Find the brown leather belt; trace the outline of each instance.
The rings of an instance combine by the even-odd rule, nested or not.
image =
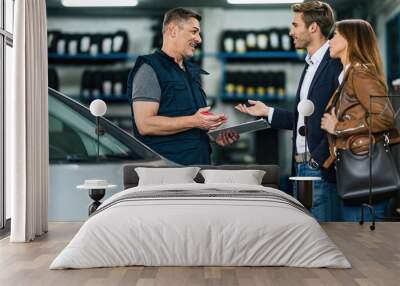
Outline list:
[[[296,163],[301,163],[309,161],[311,158],[311,154],[308,152],[304,153],[299,153],[295,154],[294,158]]]

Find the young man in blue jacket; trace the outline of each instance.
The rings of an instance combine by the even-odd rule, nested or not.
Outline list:
[[[235,107],[241,111],[254,116],[260,116],[268,118],[272,128],[293,130],[293,166],[292,171],[297,176],[315,176],[322,177],[321,181],[314,181],[312,214],[320,221],[331,221],[340,220],[340,201],[336,189],[334,169],[326,170],[321,166],[329,156],[328,142],[326,134],[319,126],[328,101],[338,86],[338,78],[343,68],[340,61],[330,58],[329,51],[328,37],[334,23],[333,11],[329,5],[319,0],[293,5],[292,9],[294,13],[290,35],[293,39],[296,49],[306,49],[308,53],[305,59],[306,64],[300,79],[293,111],[289,111],[270,107],[259,101],[249,101],[250,107],[241,104]],[[311,100],[315,108],[313,114],[308,117],[306,126],[304,118],[297,110],[298,103],[305,99]],[[307,133],[307,140],[304,139]]]

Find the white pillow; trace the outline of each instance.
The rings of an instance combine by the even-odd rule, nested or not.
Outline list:
[[[134,169],[138,175],[139,179],[138,186],[159,185],[172,184],[176,184],[195,183],[194,179],[201,168],[197,167],[192,167],[170,168],[154,168],[138,167]]]
[[[257,185],[261,185],[264,176],[266,172],[261,170],[223,170],[211,169],[201,170],[200,172],[204,178],[206,183],[229,183],[242,184]]]

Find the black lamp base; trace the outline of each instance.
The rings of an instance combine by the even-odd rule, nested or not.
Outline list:
[[[89,216],[94,212],[97,210],[97,209],[101,204],[100,200],[104,197],[105,193],[105,189],[89,189],[89,197],[95,201],[90,205],[89,206],[88,210]]]
[[[300,180],[302,181],[297,181],[297,186],[298,200],[309,210],[312,208],[313,204],[313,181],[309,180]]]

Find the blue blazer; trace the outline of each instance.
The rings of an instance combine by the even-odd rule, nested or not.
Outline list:
[[[313,102],[315,107],[314,113],[307,119],[307,144],[313,159],[321,166],[329,156],[329,146],[326,132],[320,128],[321,119],[330,98],[339,85],[338,78],[343,68],[342,64],[339,60],[330,58],[328,50],[325,54],[315,74],[310,87],[307,98]],[[293,111],[289,111],[277,108],[274,111],[271,126],[272,128],[293,130],[293,138],[292,159],[294,159],[294,155],[296,151],[296,143],[298,114],[297,107],[300,100],[300,91],[307,67],[307,64],[303,71],[297,91],[295,103]],[[321,175],[327,182],[335,182],[335,173],[332,167],[328,170],[321,168]],[[292,160],[292,173],[294,173],[294,160]]]

